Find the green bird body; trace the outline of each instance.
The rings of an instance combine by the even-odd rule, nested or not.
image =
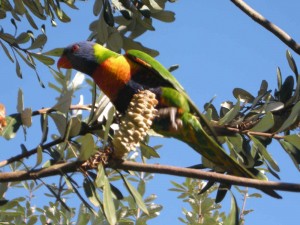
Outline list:
[[[157,61],[147,54],[137,50],[131,50],[123,55],[118,54],[109,50],[98,44],[90,42],[79,42],[67,47],[58,62],[58,67],[67,68],[73,68],[91,76],[99,87],[110,99],[120,113],[124,113],[133,95],[143,89],[147,89],[155,93],[158,101],[157,109],[159,116],[153,122],[152,127],[154,131],[167,137],[173,137],[186,143],[203,156],[228,173],[234,175],[252,178],[256,178],[256,176],[230,156],[224,150],[212,135],[214,133],[209,124],[186,93],[184,89],[169,71]],[[205,131],[210,129],[210,135]],[[206,128],[204,131],[203,126]]]

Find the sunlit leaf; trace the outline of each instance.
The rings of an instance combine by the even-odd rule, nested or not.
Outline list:
[[[284,140],[290,143],[296,147],[298,149],[300,149],[300,136],[296,134],[292,135],[290,135],[284,136]]]
[[[80,152],[80,156],[79,154],[78,160],[80,160],[84,161],[88,159],[94,154],[96,150],[94,140],[92,135],[91,134],[87,134],[85,135],[80,137],[76,140],[81,144]]]
[[[147,157],[145,158],[150,159],[151,157],[156,158],[160,158],[159,154],[155,151],[155,149],[141,142],[140,143],[140,149],[143,156],[143,157]]]
[[[106,176],[104,180],[103,193],[103,201],[104,211],[107,219],[110,224],[116,224],[117,219],[116,217],[116,213],[115,206],[113,200],[111,188],[109,181],[107,177]]]
[[[57,48],[53,49],[43,53],[43,55],[55,56],[58,57],[62,55],[64,48]]]
[[[240,224],[239,217],[239,210],[236,199],[232,193],[230,191],[231,195],[231,206],[229,215],[227,216],[224,222],[224,225],[238,225]]]
[[[123,180],[125,185],[128,190],[138,206],[144,213],[149,214],[148,210],[143,200],[141,195],[139,193],[131,184],[123,175],[121,175],[122,179]]]
[[[55,62],[56,61],[51,58],[41,54],[31,53],[30,54],[31,56],[35,58],[41,62],[46,65],[53,65]]]
[[[27,127],[30,127],[32,124],[32,109],[30,108],[25,108],[21,113],[22,124]]]
[[[105,174],[104,168],[102,163],[99,163],[97,171],[97,175],[96,178],[95,183],[97,187],[102,188],[104,184]]]
[[[58,113],[53,113],[49,114],[50,116],[53,120],[54,121],[57,128],[59,132],[61,137],[64,137],[66,131],[67,123],[66,117],[62,114]]]
[[[45,34],[41,34],[36,37],[38,38],[36,38],[28,49],[29,50],[33,49],[42,48],[45,44],[47,41],[47,36]]]
[[[234,107],[228,112],[219,120],[219,124],[222,125],[226,124],[230,122],[239,114],[240,110],[240,100],[238,97],[238,100]]]
[[[274,125],[274,118],[272,113],[271,112],[267,112],[269,113],[266,113],[264,117],[252,128],[250,129],[251,131],[260,132],[265,132],[272,128]]]
[[[39,145],[37,148],[37,157],[35,167],[40,165],[42,163],[43,157],[43,150],[41,146]]]
[[[73,122],[70,123],[72,124],[70,128],[69,135],[71,137],[77,136],[80,133],[81,129],[81,122],[79,118],[77,117],[73,117],[69,120]]]
[[[23,32],[17,36],[16,41],[18,44],[22,44],[28,42],[30,40],[30,36],[27,32]]]

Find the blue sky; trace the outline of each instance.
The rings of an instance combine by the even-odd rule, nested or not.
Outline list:
[[[218,107],[225,100],[235,101],[232,92],[233,88],[238,87],[243,88],[256,95],[262,79],[267,80],[272,91],[276,88],[276,67],[280,67],[284,77],[292,74],[286,61],[285,52],[288,48],[274,36],[258,25],[244,14],[229,1],[181,1],[167,4],[167,9],[174,11],[176,15],[176,21],[170,24],[155,22],[156,32],[148,32],[139,39],[146,46],[159,50],[161,54],[156,58],[167,67],[177,63],[181,67],[174,72],[175,77],[180,81],[197,105],[202,109],[203,104],[216,95],[215,106]],[[33,71],[23,66],[24,79],[20,80],[15,74],[14,65],[7,60],[2,50],[0,51],[3,85],[1,89],[1,102],[6,105],[8,114],[16,112],[16,103],[18,88],[22,87],[24,94],[25,106],[37,109],[54,105],[57,94],[49,88],[42,89],[39,85]],[[246,224],[259,224],[263,220],[265,225],[282,224],[295,224],[298,219],[298,209],[297,205],[300,201],[300,195],[295,193],[281,193],[284,199],[278,200],[265,196],[261,199],[250,199],[247,203],[247,208],[256,210],[246,217]],[[47,33],[49,38],[45,51],[56,47],[63,47],[73,42],[86,39],[89,34],[88,25],[95,19],[92,14],[92,0],[85,3],[78,2],[79,11],[69,11],[73,22],[69,24],[58,23],[58,27],[52,29],[48,23]],[[299,14],[300,2],[295,0],[287,1],[279,1],[251,1],[249,4],[275,23],[287,31],[291,36],[300,41],[300,33],[299,28],[300,18]],[[154,193],[158,195],[157,203],[164,205],[164,209],[159,217],[150,224],[178,224],[177,216],[181,216],[182,202],[176,199],[176,194],[166,191],[171,187],[170,180],[183,181],[183,179],[162,175],[156,175],[147,188],[148,193]],[[194,151],[184,144],[174,139],[155,139],[151,143],[165,145],[159,151],[161,158],[150,162],[170,165],[187,166],[198,163],[200,158]],[[300,183],[299,173],[281,147],[275,141],[268,150],[279,164],[281,171],[280,175],[282,181]],[[19,132],[16,139],[9,142],[0,139],[2,153],[0,160],[4,160],[20,151],[19,144],[24,143],[23,135]],[[40,130],[37,119],[33,128],[28,129],[28,140],[25,144],[29,149],[35,147],[41,139],[34,134]],[[54,79],[48,70],[39,65],[40,76],[45,84]],[[1,25],[6,29],[11,26],[7,20]],[[292,52],[297,64],[300,61],[298,56]],[[229,204],[229,199],[225,199],[224,206]],[[238,196],[239,204],[242,198]],[[271,180],[276,179],[270,176]]]

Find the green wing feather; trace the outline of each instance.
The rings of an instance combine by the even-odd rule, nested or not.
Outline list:
[[[142,61],[144,62],[143,66],[149,67],[147,68],[151,70],[156,74],[156,75],[167,81],[188,100],[191,110],[194,113],[198,116],[201,122],[201,124],[205,126],[205,127],[215,139],[215,141],[219,143],[217,139],[217,136],[214,130],[211,126],[207,120],[199,110],[196,105],[187,94],[182,86],[170,72],[160,63],[152,57],[149,55],[145,53],[138,50],[130,50],[126,52],[126,56],[133,60],[134,61],[138,62]]]

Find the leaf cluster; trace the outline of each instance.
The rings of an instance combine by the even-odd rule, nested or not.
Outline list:
[[[206,103],[204,107],[207,111],[206,115],[217,128],[226,128],[225,135],[220,137],[220,141],[226,144],[232,156],[236,158],[253,172],[258,173],[261,177],[265,177],[256,167],[266,166],[264,170],[268,171],[278,178],[280,169],[278,165],[267,148],[274,139],[278,141],[291,158],[298,170],[300,159],[299,155],[300,149],[299,142],[300,138],[297,132],[300,120],[299,113],[300,108],[299,96],[300,86],[298,70],[295,62],[289,51],[286,52],[287,60],[291,69],[295,75],[287,76],[284,81],[279,67],[277,70],[277,77],[278,87],[273,91],[269,89],[267,81],[263,80],[256,96],[241,88],[234,88],[233,95],[236,99],[236,104],[231,101],[226,101],[221,104],[220,112],[218,112],[212,102]]]

